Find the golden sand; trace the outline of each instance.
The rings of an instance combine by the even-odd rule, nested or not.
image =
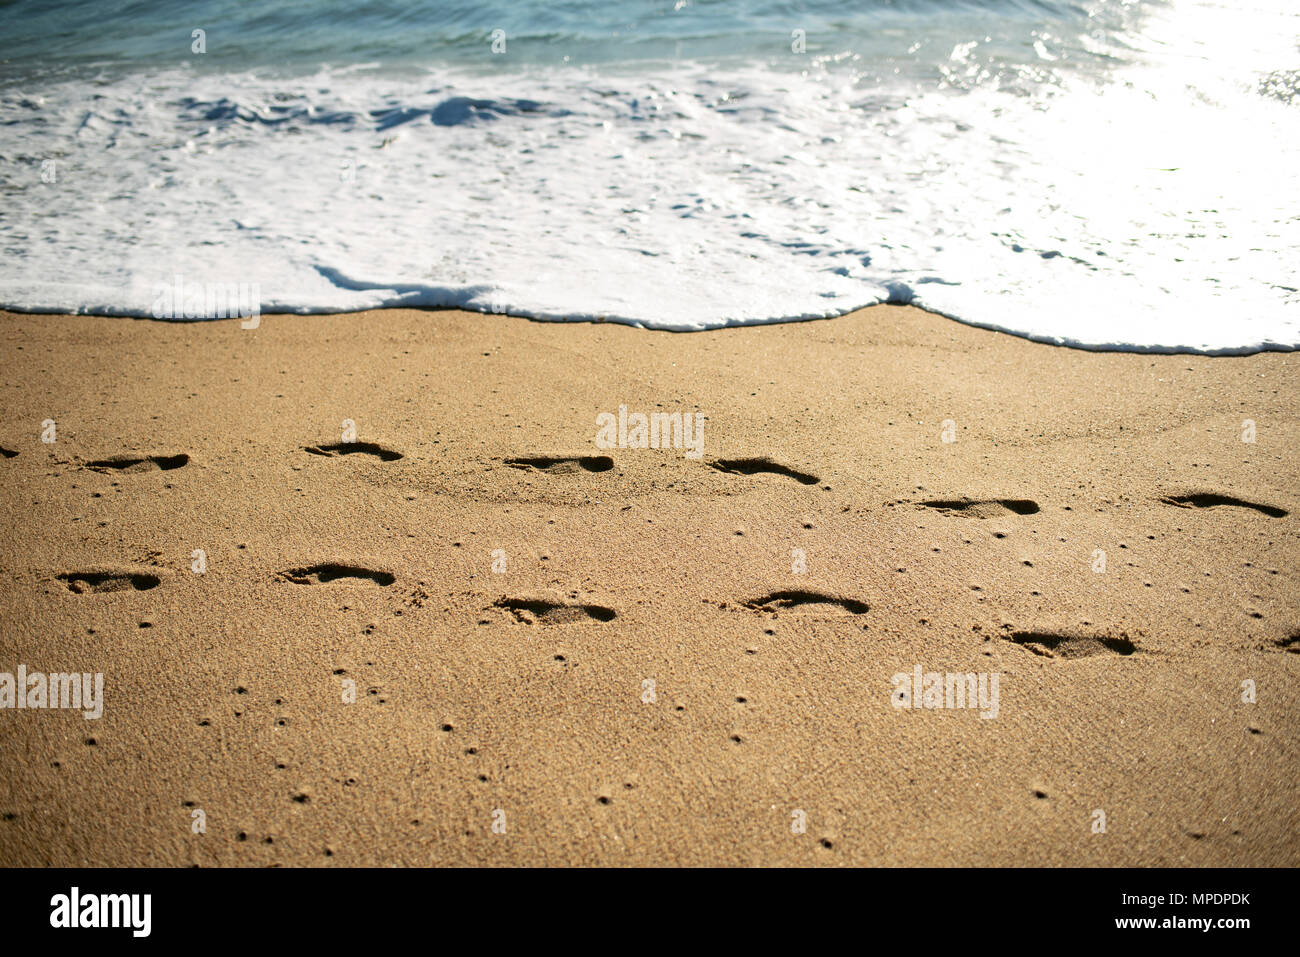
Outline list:
[[[674,334],[601,324],[541,324],[509,317],[404,310],[195,324],[2,314],[0,671],[103,673],[103,717],[89,721],[74,710],[0,710],[0,863],[28,865],[687,864],[1294,865],[1300,862],[1298,801],[1300,390],[1292,354],[1226,358],[1084,353],[971,328],[911,308],[881,306],[829,321]],[[702,451],[597,447],[597,417],[631,412],[704,414]],[[893,675],[998,675],[998,709],[895,707]]]

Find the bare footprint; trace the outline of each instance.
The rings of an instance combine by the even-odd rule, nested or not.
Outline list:
[[[575,474],[581,471],[596,473],[612,470],[614,463],[610,456],[532,456],[507,458],[503,463],[517,469],[543,472],[549,474]]]
[[[762,610],[775,610],[779,608],[787,608],[816,605],[838,607],[857,615],[869,612],[869,606],[866,602],[816,591],[795,589],[776,591],[756,599],[744,602],[747,607]]]
[[[717,459],[708,463],[710,467],[722,472],[731,474],[752,475],[766,473],[787,477],[805,485],[816,485],[820,480],[818,476],[777,463],[766,457],[751,457],[732,459]]]
[[[1252,502],[1238,498],[1217,493],[1200,492],[1161,498],[1162,503],[1184,508],[1209,508],[1221,506],[1231,506],[1255,510],[1274,518],[1284,517],[1289,514],[1287,510],[1274,506]]]
[[[76,594],[93,593],[102,593],[131,590],[142,591],[154,588],[161,584],[161,579],[156,575],[150,573],[127,571],[83,571],[57,574],[57,578],[66,583],[69,590]]]
[[[1037,655],[1051,658],[1074,659],[1104,654],[1128,656],[1141,650],[1124,632],[1116,636],[1056,633],[1043,631],[1018,631],[1004,637],[1008,640],[1023,647]]]
[[[285,581],[304,585],[325,584],[338,581],[368,582],[386,587],[394,583],[396,577],[388,572],[339,563],[325,563],[286,570],[279,573],[277,577]]]
[[[403,454],[371,442],[351,442],[317,446],[306,446],[303,450],[313,455],[329,457],[357,454],[373,456],[385,462],[395,461],[404,458]]]
[[[517,621],[526,624],[558,625],[580,623],[589,621],[608,622],[618,616],[615,610],[605,606],[575,602],[565,602],[539,598],[512,598],[503,596],[494,603],[494,607],[505,609],[511,613]]]
[[[1036,502],[1026,499],[980,499],[963,498],[948,500],[929,500],[918,503],[920,506],[940,511],[944,513],[984,519],[1011,515],[1031,515],[1040,512],[1040,507]]]
[[[180,468],[189,463],[190,455],[183,453],[169,456],[159,455],[137,457],[123,456],[83,463],[86,468],[102,472],[111,472],[136,473],[161,470],[165,471]]]

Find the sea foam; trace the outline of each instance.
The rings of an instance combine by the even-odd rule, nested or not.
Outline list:
[[[1090,72],[1062,70],[1050,39],[1036,39],[1032,64],[991,72],[977,35],[937,59],[939,81],[896,80],[825,57],[797,61],[801,68],[680,62],[484,71],[446,65],[397,74],[364,64],[290,75],[170,67],[6,84],[0,92],[0,306],[20,310],[157,316],[160,290],[195,284],[257,286],[262,313],[347,311],[388,306],[454,307],[552,320],[604,320],[677,331],[829,317],[879,302],[911,303],[958,320],[1042,341],[1088,348],[1236,353],[1300,347],[1300,217],[1300,124],[1281,71],[1205,70],[1163,36],[1179,24],[1154,22],[1143,40],[1153,53]],[[202,318],[173,308],[167,318]]]

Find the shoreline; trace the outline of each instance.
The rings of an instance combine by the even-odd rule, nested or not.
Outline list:
[[[1110,343],[1090,343],[1058,337],[1020,332],[1008,327],[961,317],[910,301],[888,300],[852,308],[830,315],[774,318],[759,320],[730,321],[714,326],[673,328],[648,326],[639,320],[586,316],[550,316],[525,312],[481,310],[459,305],[387,305],[357,310],[343,308],[294,312],[273,312],[188,318],[170,318],[131,312],[70,312],[41,309],[28,310],[0,305],[0,316],[17,315],[74,318],[111,318],[184,325],[198,323],[244,321],[261,317],[304,318],[316,316],[351,316],[392,312],[437,313],[452,312],[549,324],[621,325],[650,332],[689,334],[774,325],[794,325],[811,322],[835,321],[882,306],[911,309],[970,328],[996,333],[1036,344],[1086,352],[1159,356],[1202,356],[1212,358],[1245,357],[1267,353],[1288,353],[1300,351],[1300,343],[1290,345],[1274,342],[1248,346],[1230,346],[1212,349],[1187,346],[1164,346]]]
[[[686,336],[611,322],[559,322],[441,309],[263,316],[257,330],[226,320],[123,323],[120,317],[1,313],[3,416],[0,671],[103,673],[103,716],[0,710],[0,865],[710,864],[1292,866],[1300,861],[1297,650],[1300,633],[1300,388],[1285,350],[1230,357],[1054,348],[905,306],[877,305],[833,319],[724,327]],[[702,451],[598,446],[599,415],[705,415]],[[925,708],[925,674],[987,676],[997,709]],[[919,669],[921,707],[895,707],[896,677]]]

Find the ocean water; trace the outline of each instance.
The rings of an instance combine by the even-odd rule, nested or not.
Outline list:
[[[0,2],[0,305],[8,309],[203,318],[204,308],[171,308],[171,290],[245,284],[265,312],[325,312],[398,305],[449,306],[559,320],[609,320],[679,330],[835,316],[874,302],[910,302],[960,321],[1083,348],[1233,353],[1300,348],[1300,5],[1291,0],[709,0],[375,2],[368,0],[141,2]]]

